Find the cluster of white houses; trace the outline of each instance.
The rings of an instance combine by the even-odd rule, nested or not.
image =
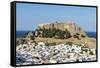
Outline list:
[[[21,59],[20,60],[19,62],[21,62],[21,63],[18,63],[18,65],[31,64],[43,64],[54,63],[58,63],[71,62],[75,62],[90,61],[95,61],[96,59],[96,53],[95,49],[84,48],[81,46],[72,44],[74,45],[70,46],[72,45],[62,44],[52,46],[48,46],[43,43],[44,42],[39,42],[36,46],[35,43],[30,43],[30,42],[26,44],[19,44],[21,45],[17,46],[16,51],[17,54],[16,57]],[[23,62],[20,61],[25,61]]]

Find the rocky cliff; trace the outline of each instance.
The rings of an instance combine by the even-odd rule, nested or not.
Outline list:
[[[53,28],[58,29],[64,31],[68,30],[69,31],[71,35],[76,35],[74,34],[78,33],[82,34],[86,36],[86,34],[83,29],[76,24],[75,23],[65,22],[61,23],[63,22],[59,23],[55,23],[47,24],[39,24],[38,28],[36,29],[52,29]]]

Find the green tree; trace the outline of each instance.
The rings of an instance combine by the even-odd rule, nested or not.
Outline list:
[[[43,31],[43,37],[49,37],[49,30],[45,29]]]
[[[80,35],[80,33],[76,33],[76,35]]]
[[[76,33],[73,37],[78,39],[79,40],[80,40],[79,35],[76,35]]]
[[[82,34],[81,33],[81,37],[85,38],[86,36]]]
[[[29,36],[30,40],[34,40],[35,39],[34,36]]]
[[[57,30],[56,35],[58,38],[63,39],[64,39],[64,36],[66,32],[65,31]]]
[[[52,28],[53,29],[49,29],[49,37],[54,37],[56,32],[56,29]]]
[[[67,39],[71,37],[71,35],[69,31],[67,30],[65,30],[65,38]]]

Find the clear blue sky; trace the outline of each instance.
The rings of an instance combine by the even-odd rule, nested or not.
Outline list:
[[[83,7],[69,6],[65,6],[51,5],[35,4],[21,3],[17,3],[16,10],[16,30],[30,31],[35,29],[38,25],[38,24],[43,23],[52,23],[56,21],[62,22],[67,21],[73,21],[80,26],[86,31],[91,32],[95,32],[96,30],[96,8],[94,7]]]

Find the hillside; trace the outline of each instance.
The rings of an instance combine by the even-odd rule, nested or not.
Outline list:
[[[17,38],[17,42],[18,44],[23,42],[26,43],[31,41],[32,42],[39,43],[37,42],[42,42],[50,44],[54,44],[52,45],[57,44],[63,43],[63,44],[67,43],[70,44],[68,43],[75,44],[82,45],[82,44],[87,47],[92,48],[96,48],[96,39],[95,38],[91,38],[87,36],[83,29],[74,23],[64,22],[66,23],[59,23],[45,24],[39,24],[39,25],[35,31],[29,32],[24,38],[24,42],[22,38]]]

